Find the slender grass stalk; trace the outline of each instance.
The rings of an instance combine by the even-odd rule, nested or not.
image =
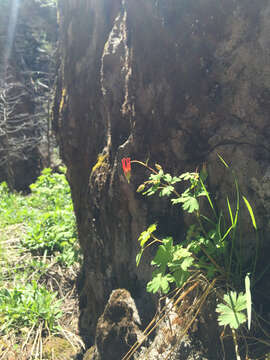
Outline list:
[[[208,201],[214,214],[216,221],[218,218],[218,217],[214,206],[208,191],[207,190],[201,178],[200,179],[200,183],[204,191]]]
[[[239,210],[240,206],[239,205],[240,203],[239,188],[237,180],[233,171],[232,171],[234,178],[236,193],[236,204],[235,215],[233,219],[233,223],[232,228],[233,229],[232,233],[231,242],[231,246],[229,260],[228,274],[231,274],[232,268],[233,253],[234,254],[236,254],[235,249],[236,233],[238,222]],[[229,204],[229,214],[230,212],[231,207]],[[241,249],[241,244],[240,247]],[[241,274],[241,269],[240,272]]]

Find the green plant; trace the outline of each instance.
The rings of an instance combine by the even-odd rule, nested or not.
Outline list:
[[[173,245],[173,239],[170,237],[165,238],[161,241],[154,237],[153,233],[157,226],[153,223],[146,231],[142,233],[139,239],[141,247],[141,251],[137,256],[137,265],[139,264],[141,256],[145,249],[144,245],[151,236],[154,240],[146,246],[152,245],[155,242],[162,243],[158,248],[156,255],[151,263],[156,269],[153,273],[153,278],[147,285],[147,291],[155,293],[160,290],[165,294],[169,292],[170,288],[169,284],[174,282],[177,287],[181,287],[184,282],[189,278],[189,267],[193,264],[194,260],[190,251],[181,245]]]
[[[27,203],[27,199],[19,193],[15,192],[11,193],[6,182],[2,182],[0,185],[0,207],[1,211],[0,226],[5,227],[6,225],[10,225],[19,223],[23,222],[32,217],[32,209],[29,209]]]
[[[54,173],[48,168],[43,170],[41,175],[34,184],[30,185],[31,195],[28,199],[28,206],[33,209],[34,215],[27,223],[27,233],[21,242],[22,246],[37,254],[43,255],[46,250],[48,255],[54,255],[59,262],[68,266],[79,260],[79,248],[77,242],[77,236],[75,219],[69,186],[64,173],[66,169],[62,168],[62,173]]]
[[[151,225],[147,231],[143,232],[139,238],[141,250],[137,257],[137,266],[145,248],[155,243],[160,243],[159,247],[162,251],[158,249],[159,260],[167,265],[162,267],[155,263],[152,264],[165,271],[170,270],[169,272],[174,278],[174,270],[176,266],[171,264],[171,260],[180,262],[183,261],[184,254],[188,254],[184,264],[189,263],[188,267],[177,266],[185,273],[189,269],[198,268],[204,272],[208,279],[218,275],[225,277],[227,282],[234,284],[236,288],[240,286],[243,280],[243,276],[249,270],[255,271],[256,263],[255,259],[251,270],[247,268],[235,242],[238,235],[240,198],[238,183],[235,177],[236,204],[234,212],[232,206],[227,196],[228,217],[231,221],[228,225],[223,211],[218,212],[215,208],[205,183],[207,178],[207,173],[205,167],[200,173],[185,173],[177,177],[173,177],[169,174],[165,174],[160,165],[156,165],[156,170],[150,168],[145,164],[152,172],[148,181],[146,181],[136,190],[144,195],[149,196],[158,193],[160,197],[172,196],[171,201],[173,205],[181,204],[183,210],[191,214],[195,214],[195,221],[187,231],[186,240],[180,245],[173,245],[172,240],[170,243],[170,251],[168,248],[168,242],[167,238],[160,240],[154,234],[157,228],[157,225]],[[200,198],[206,198],[212,212],[213,218],[201,213],[200,208]],[[185,190],[181,193],[177,192],[175,185],[180,182],[188,182],[189,184]],[[253,225],[256,231],[256,225],[255,218],[250,205],[245,197],[243,197],[244,201],[250,213]]]
[[[180,289],[195,273],[204,275],[208,280],[217,279],[223,281],[224,287],[238,289],[224,295],[223,302],[217,306],[219,324],[230,327],[234,340],[237,357],[239,357],[235,332],[247,319],[249,329],[251,321],[251,299],[250,282],[255,283],[254,277],[258,256],[258,238],[256,220],[251,206],[246,197],[242,196],[243,202],[249,213],[256,236],[256,255],[252,264],[247,264],[241,254],[241,244],[239,240],[241,236],[239,216],[241,198],[237,179],[233,171],[231,171],[235,188],[234,207],[227,195],[226,200],[227,211],[216,209],[206,185],[208,175],[205,165],[200,173],[196,172],[189,172],[176,176],[165,173],[160,165],[156,164],[154,169],[139,161],[134,160],[130,163],[138,163],[146,167],[151,173],[148,179],[136,189],[146,196],[151,196],[157,193],[161,197],[170,197],[173,205],[181,204],[182,210],[194,216],[194,222],[187,231],[185,240],[180,244],[174,244],[171,236],[160,239],[155,235],[157,224],[152,224],[139,236],[140,250],[136,259],[137,266],[139,265],[143,252],[155,243],[157,247],[156,255],[151,263],[155,268],[153,272],[152,279],[147,285],[147,291],[154,293],[158,291],[167,294],[173,286]],[[243,280],[246,273],[251,273],[251,279],[248,274],[245,279],[245,295],[236,291],[243,288]],[[186,189],[180,193],[176,187],[180,183],[187,183]],[[220,155],[219,157],[224,166],[230,171],[228,165]],[[206,201],[209,209],[206,214],[201,212],[201,208],[206,208]],[[247,310],[247,316],[242,312]]]
[[[32,282],[20,287],[19,286],[12,289],[0,289],[0,319],[1,331],[7,332],[11,329],[15,329],[18,333],[22,327],[36,327],[36,329],[42,320],[43,322],[43,328],[52,331],[56,331],[58,327],[57,325],[57,321],[62,315],[60,308],[61,301],[56,300],[56,293],[52,293],[42,286],[38,286],[37,281],[32,281]]]
[[[6,183],[0,184],[0,200],[1,216],[0,223],[3,228],[13,224],[24,223],[26,230],[26,234],[21,240],[21,245],[36,254],[43,255],[44,251],[47,251],[48,255],[54,255],[60,263],[70,266],[79,260],[79,248],[76,240],[77,238],[76,226],[69,186],[64,173],[66,169],[62,168],[62,173],[53,173],[51,169],[47,168],[42,171],[42,173],[34,184],[30,185],[31,194],[27,196],[10,192]]]
[[[35,183],[31,185],[31,193],[25,196],[15,192],[11,192],[5,183],[0,184],[0,231],[0,257],[2,269],[0,276],[0,332],[7,340],[9,348],[14,348],[15,343],[19,346],[18,354],[19,358],[24,357],[23,353],[27,353],[27,358],[38,357],[42,358],[42,338],[53,332],[66,337],[65,322],[71,322],[64,317],[60,319],[61,313],[60,307],[64,308],[68,299],[73,299],[71,288],[73,279],[78,269],[77,263],[80,258],[79,246],[77,240],[76,226],[69,186],[64,173],[65,169],[60,173],[53,173],[51,169],[45,169]],[[52,292],[48,290],[52,286],[59,292]],[[64,298],[63,304],[59,299],[58,293]],[[4,355],[0,346],[0,357]],[[57,281],[60,276],[62,281]],[[63,278],[63,266],[65,274]]]
[[[217,305],[217,310],[216,310],[219,314],[218,319],[219,325],[224,326],[228,326],[233,329],[238,329],[241,324],[246,322],[247,318],[245,313],[242,311],[245,311],[247,307],[246,299],[246,295],[241,292],[238,294],[234,291],[232,291],[227,294],[225,294],[223,299],[225,304],[221,303]]]
[[[26,235],[22,240],[22,246],[23,246],[40,255],[43,255],[44,251],[47,251],[48,255],[55,255],[67,265],[70,265],[78,259],[78,248],[76,242],[76,231],[74,215],[73,213],[67,210],[55,210],[42,213],[35,220],[28,224],[28,229]]]
[[[44,209],[53,211],[62,209],[73,210],[71,198],[69,185],[66,179],[65,174],[65,168],[61,168],[62,173],[53,173],[50,168],[47,168],[42,171],[42,173],[34,184],[30,185],[30,187],[32,194],[28,201],[29,205],[37,209]]]

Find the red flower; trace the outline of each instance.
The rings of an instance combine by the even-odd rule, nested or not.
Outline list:
[[[130,158],[123,158],[122,161],[122,165],[124,173],[126,174],[126,173],[131,171],[131,165]]]
[[[129,182],[131,174],[131,159],[129,158],[123,158],[122,161],[122,167],[126,178],[128,182]]]

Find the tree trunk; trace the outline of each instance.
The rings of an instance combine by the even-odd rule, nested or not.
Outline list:
[[[112,289],[121,287],[129,290],[137,303],[143,305],[145,322],[154,311],[152,298],[145,293],[145,285],[150,277],[149,258],[145,257],[137,269],[135,259],[138,248],[138,236],[151,223],[158,221],[160,233],[179,238],[183,237],[183,217],[178,209],[172,209],[167,201],[158,199],[144,199],[135,189],[150,174],[134,164],[130,184],[124,177],[120,161],[124,157],[161,164],[168,172],[176,174],[195,169],[205,163],[208,168],[211,190],[217,194],[217,202],[232,192],[230,180],[225,177],[225,169],[218,159],[217,152],[236,170],[243,192],[260,212],[259,225],[270,231],[269,213],[270,204],[264,195],[270,170],[270,99],[270,43],[269,39],[270,19],[270,3],[266,0],[255,1],[177,0],[59,0],[60,28],[60,65],[54,108],[54,127],[57,133],[63,158],[67,166],[78,225],[79,237],[84,256],[80,295],[81,312],[80,327],[87,341],[92,344],[97,318],[102,312]],[[251,237],[245,214],[243,228],[252,244]]]

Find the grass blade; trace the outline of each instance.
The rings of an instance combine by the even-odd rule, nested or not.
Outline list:
[[[257,227],[255,217],[251,206],[249,202],[246,198],[245,196],[242,196],[248,210],[252,221],[253,226],[255,229],[256,231],[257,229]]]
[[[234,222],[230,203],[228,196],[227,196],[226,200],[227,198],[227,204],[229,211],[231,222],[233,226]]]
[[[229,168],[229,166],[221,156],[222,155],[217,154],[217,155],[226,168]]]
[[[206,195],[208,201],[213,212],[215,217],[217,218],[217,215],[213,204],[210,196],[201,178],[200,177],[200,182],[203,189]]]

